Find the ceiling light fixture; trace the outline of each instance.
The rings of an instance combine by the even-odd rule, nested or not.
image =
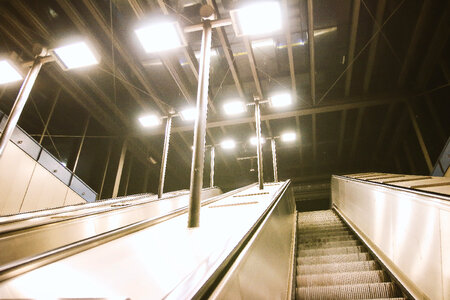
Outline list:
[[[53,49],[53,52],[64,69],[71,69],[84,67],[94,65],[99,63],[99,62],[94,53],[89,46],[85,42],[81,41],[82,42],[78,42]]]
[[[250,140],[251,145],[255,145],[256,147],[257,143],[257,138],[255,137],[251,137]],[[261,136],[261,144],[264,144],[265,142],[265,138]]]
[[[197,111],[196,108],[187,108],[183,110],[179,113],[180,118],[184,121],[191,121],[195,120],[197,115]]]
[[[157,126],[161,124],[161,118],[154,114],[149,115],[143,116],[139,118],[139,121],[143,127],[153,127]]]
[[[284,142],[292,142],[296,140],[296,133],[294,132],[286,132],[281,135],[281,140]]]
[[[281,107],[290,106],[288,105],[292,104],[292,97],[290,93],[279,93],[274,95],[268,98],[272,107]]]
[[[246,106],[244,102],[240,101],[231,101],[226,103],[225,103],[223,107],[226,114],[229,115],[234,115],[244,113],[246,110]]]
[[[21,80],[23,79],[22,75],[18,72],[16,68],[7,60],[1,60],[0,63],[0,84],[4,84]]]
[[[179,26],[177,22],[161,22],[163,23],[150,24],[141,28],[134,30],[137,36],[144,49],[147,53],[151,53],[164,51],[173,49],[185,46],[185,42]]]
[[[248,35],[257,35],[269,33],[282,29],[282,20],[280,4],[276,1],[258,1],[230,12],[233,20],[233,26],[237,36]]]
[[[224,149],[231,149],[235,148],[236,144],[234,140],[230,139],[226,139],[221,142],[221,147]]]

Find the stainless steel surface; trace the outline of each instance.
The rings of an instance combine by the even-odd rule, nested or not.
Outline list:
[[[188,228],[198,227],[200,224],[200,194],[203,184],[204,158],[206,131],[207,110],[208,98],[208,93],[210,66],[211,42],[212,30],[210,20],[203,20],[203,27],[199,71],[199,75],[197,95],[197,115],[194,130],[194,137],[192,162],[190,180],[190,194],[188,220]]]
[[[127,150],[127,142],[126,138],[123,142],[120,156],[114,185],[112,195],[113,198],[117,197],[118,195],[121,179],[126,154]]]
[[[274,182],[278,182],[278,169],[277,164],[276,147],[276,143],[275,139],[271,139],[271,144],[272,156],[273,166],[274,178]]]
[[[170,140],[171,131],[172,117],[170,114],[167,118],[166,123],[165,135],[164,140],[163,152],[161,162],[161,166],[159,179],[158,192],[158,198],[161,198],[163,193],[166,169],[168,155]]]
[[[450,200],[448,196],[434,194],[416,190],[382,184],[339,176],[332,176],[332,198],[333,204],[349,222],[383,262],[411,293],[415,298],[444,299],[450,299],[448,291],[450,287],[448,264],[450,253],[448,249],[448,238],[443,237],[442,228],[448,228],[448,215],[450,211]]]
[[[4,297],[59,298],[63,297],[82,298],[104,297],[110,298],[151,299],[189,298],[216,269],[240,243],[242,239],[276,200],[278,192],[283,189],[286,183],[281,183],[265,187],[268,194],[243,197],[233,197],[238,195],[254,194],[258,192],[257,186],[253,185],[236,192],[230,193],[202,207],[202,226],[197,228],[186,228],[187,217],[187,207],[183,214],[172,216],[163,222],[144,227],[138,231],[113,239],[108,238],[106,244],[102,239],[93,240],[97,245],[91,243],[89,248],[76,249],[72,250],[68,249],[60,254],[56,253],[40,262],[40,267],[4,281],[0,282],[0,294]],[[180,287],[186,288],[178,297],[173,293]],[[74,255],[67,256],[67,252]]]
[[[0,140],[0,157],[1,157],[11,137],[23,110],[35,81],[43,64],[42,57],[38,56],[35,59],[31,68],[27,74],[23,82],[18,95],[15,101],[7,120],[6,125],[1,135]]]
[[[210,153],[210,186],[211,188],[214,187],[214,181],[215,163],[215,147],[213,146],[211,146]]]
[[[80,196],[88,202],[94,202],[96,199],[97,195],[94,190],[93,190],[85,184],[75,175],[73,175],[70,184],[70,188]]]
[[[255,107],[256,137],[257,141],[256,145],[257,151],[257,155],[258,175],[258,179],[259,189],[262,190],[264,189],[263,168],[263,164],[261,136],[261,119],[260,106],[259,99],[255,99]]]
[[[101,206],[91,206],[87,208],[80,206],[75,210],[56,213],[46,217],[41,215],[37,219],[5,224],[0,227],[0,249],[16,249],[12,251],[1,251],[0,256],[0,265],[29,257],[103,233],[147,219],[155,218],[180,208],[187,207],[189,194],[185,193],[180,195],[156,201],[154,197],[148,197],[139,198],[134,201],[127,201],[111,203]],[[221,193],[220,189],[205,189],[202,193],[203,200],[216,196]]]
[[[26,133],[19,127],[16,127],[13,132],[10,141],[12,142],[30,156],[36,160],[38,159],[42,149],[40,145],[31,137]],[[0,123],[0,133],[6,125],[7,118],[3,116]]]
[[[66,185],[69,185],[71,180],[72,174],[69,169],[68,169],[63,165],[51,154],[46,149],[42,149],[38,161],[39,164],[56,177]]]
[[[291,188],[287,188],[284,192],[258,228],[256,232],[239,255],[227,273],[225,274],[215,290],[210,297],[210,299],[290,299],[291,295],[291,282],[293,274],[292,265],[292,246],[294,242],[294,237],[296,217],[294,199]]]

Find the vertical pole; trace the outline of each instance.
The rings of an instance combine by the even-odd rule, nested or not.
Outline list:
[[[51,108],[46,122],[40,138],[39,143],[41,145],[47,131],[49,124],[50,121],[53,115],[54,111],[55,108],[61,93],[62,88],[59,88],[56,95]]]
[[[79,147],[75,161],[73,169],[73,173],[77,172],[76,171],[80,156],[85,139],[89,124],[90,119],[90,115],[87,116],[89,117],[87,117],[83,131],[82,139],[81,139]]]
[[[107,157],[105,165],[105,168],[103,173],[101,185],[99,193],[99,199],[102,199],[102,196],[104,185],[105,182],[108,169],[111,155],[112,149],[112,144],[113,146],[112,140],[111,140],[108,147]]]
[[[213,146],[211,146],[210,153],[210,186],[211,188],[214,187],[214,181],[215,163],[215,147]]]
[[[32,66],[24,80],[21,87],[12,109],[9,115],[7,120],[6,125],[0,139],[0,158],[3,153],[6,147],[17,124],[22,112],[25,105],[27,101],[32,88],[43,64],[42,58],[41,56],[37,56],[34,61]]]
[[[121,179],[123,168],[124,163],[127,149],[127,140],[125,139],[123,143],[121,152],[119,160],[118,168],[117,170],[115,182],[112,195],[113,198],[117,197],[119,189]]]
[[[127,173],[127,177],[125,189],[124,194],[125,197],[128,193],[128,190],[130,178],[132,170],[133,162],[133,158],[131,155],[128,168]]]
[[[148,179],[150,171],[150,170],[149,166],[145,166],[147,167],[145,173],[143,187],[143,193],[147,193],[148,191]]]
[[[197,97],[197,115],[195,123],[194,132],[193,157],[192,160],[190,182],[190,193],[188,219],[188,228],[199,227],[201,192],[203,182],[204,157],[206,130],[207,104],[210,64],[211,40],[212,30],[211,25],[209,20],[203,20],[203,28],[201,48],[201,56],[199,68],[199,75]]]
[[[274,182],[278,182],[277,158],[276,155],[276,142],[274,138],[272,138],[271,141],[272,156],[273,160],[273,166],[274,178]]]
[[[255,117],[256,127],[257,149],[257,155],[258,171],[258,175],[259,189],[262,190],[264,189],[263,180],[263,163],[262,150],[261,133],[261,129],[260,110],[260,106],[259,99],[258,99],[256,100],[255,101]]]
[[[161,163],[158,191],[158,199],[162,198],[163,191],[164,187],[165,176],[166,170],[167,160],[169,148],[170,138],[171,132],[172,116],[169,115],[167,119],[165,131],[165,136],[163,149],[163,153]]]

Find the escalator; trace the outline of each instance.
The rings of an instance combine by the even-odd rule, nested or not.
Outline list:
[[[390,299],[405,299],[400,289],[372,256],[367,249],[350,229],[331,209],[324,211],[318,211],[299,213],[297,217],[297,227],[296,292],[296,299],[377,299],[381,298]]]

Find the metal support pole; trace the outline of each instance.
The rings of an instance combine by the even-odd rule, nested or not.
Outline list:
[[[39,143],[41,145],[47,131],[49,124],[54,112],[54,110],[59,99],[62,89],[63,88],[59,88],[57,92],[51,108],[46,122],[40,138]]]
[[[188,219],[188,228],[199,227],[201,192],[203,182],[204,160],[207,111],[210,62],[211,42],[212,28],[209,20],[203,20],[203,28],[201,48],[201,56],[199,68],[199,75],[197,97],[197,115],[194,130],[194,136],[193,153],[191,169],[190,184],[190,193]]]
[[[127,171],[127,175],[126,184],[124,192],[124,196],[127,196],[128,192],[129,183],[131,175],[133,163],[133,158],[131,155],[129,162],[128,170]]]
[[[433,168],[429,154],[423,138],[422,133],[420,129],[411,105],[408,103],[406,103],[407,108],[413,126],[419,143],[421,149],[426,163],[430,173],[432,172]]]
[[[215,163],[215,147],[213,146],[211,146],[210,153],[210,186],[211,188],[214,187],[214,181]]]
[[[117,197],[119,189],[122,174],[127,148],[127,140],[124,140],[119,160],[118,168],[117,170],[115,182],[112,195],[113,198]]]
[[[272,156],[273,160],[273,166],[274,178],[274,182],[278,182],[278,172],[276,152],[276,143],[275,139],[272,138],[271,141]]]
[[[169,147],[171,131],[172,118],[173,117],[169,115],[167,119],[165,131],[165,136],[163,149],[163,153],[161,163],[158,191],[158,199],[162,198],[163,191],[164,187],[165,176]]]
[[[76,171],[80,156],[85,139],[89,124],[90,119],[90,115],[87,116],[89,117],[87,117],[83,131],[83,135],[81,140],[80,143],[79,147],[75,161],[73,168],[73,173],[77,172]]]
[[[262,152],[261,131],[260,104],[258,98],[255,102],[255,120],[256,124],[257,152],[258,174],[259,189],[262,190],[264,189],[263,176],[263,161]]]
[[[108,147],[107,157],[106,159],[105,168],[103,173],[102,180],[99,193],[99,199],[101,199],[103,191],[104,185],[105,182],[108,169],[111,155],[112,149],[112,144],[113,146],[112,140],[111,140]]]
[[[3,153],[6,147],[17,124],[32,88],[43,64],[42,56],[37,56],[34,61],[32,66],[24,80],[21,87],[12,109],[8,117],[6,125],[0,139],[0,158]]]

